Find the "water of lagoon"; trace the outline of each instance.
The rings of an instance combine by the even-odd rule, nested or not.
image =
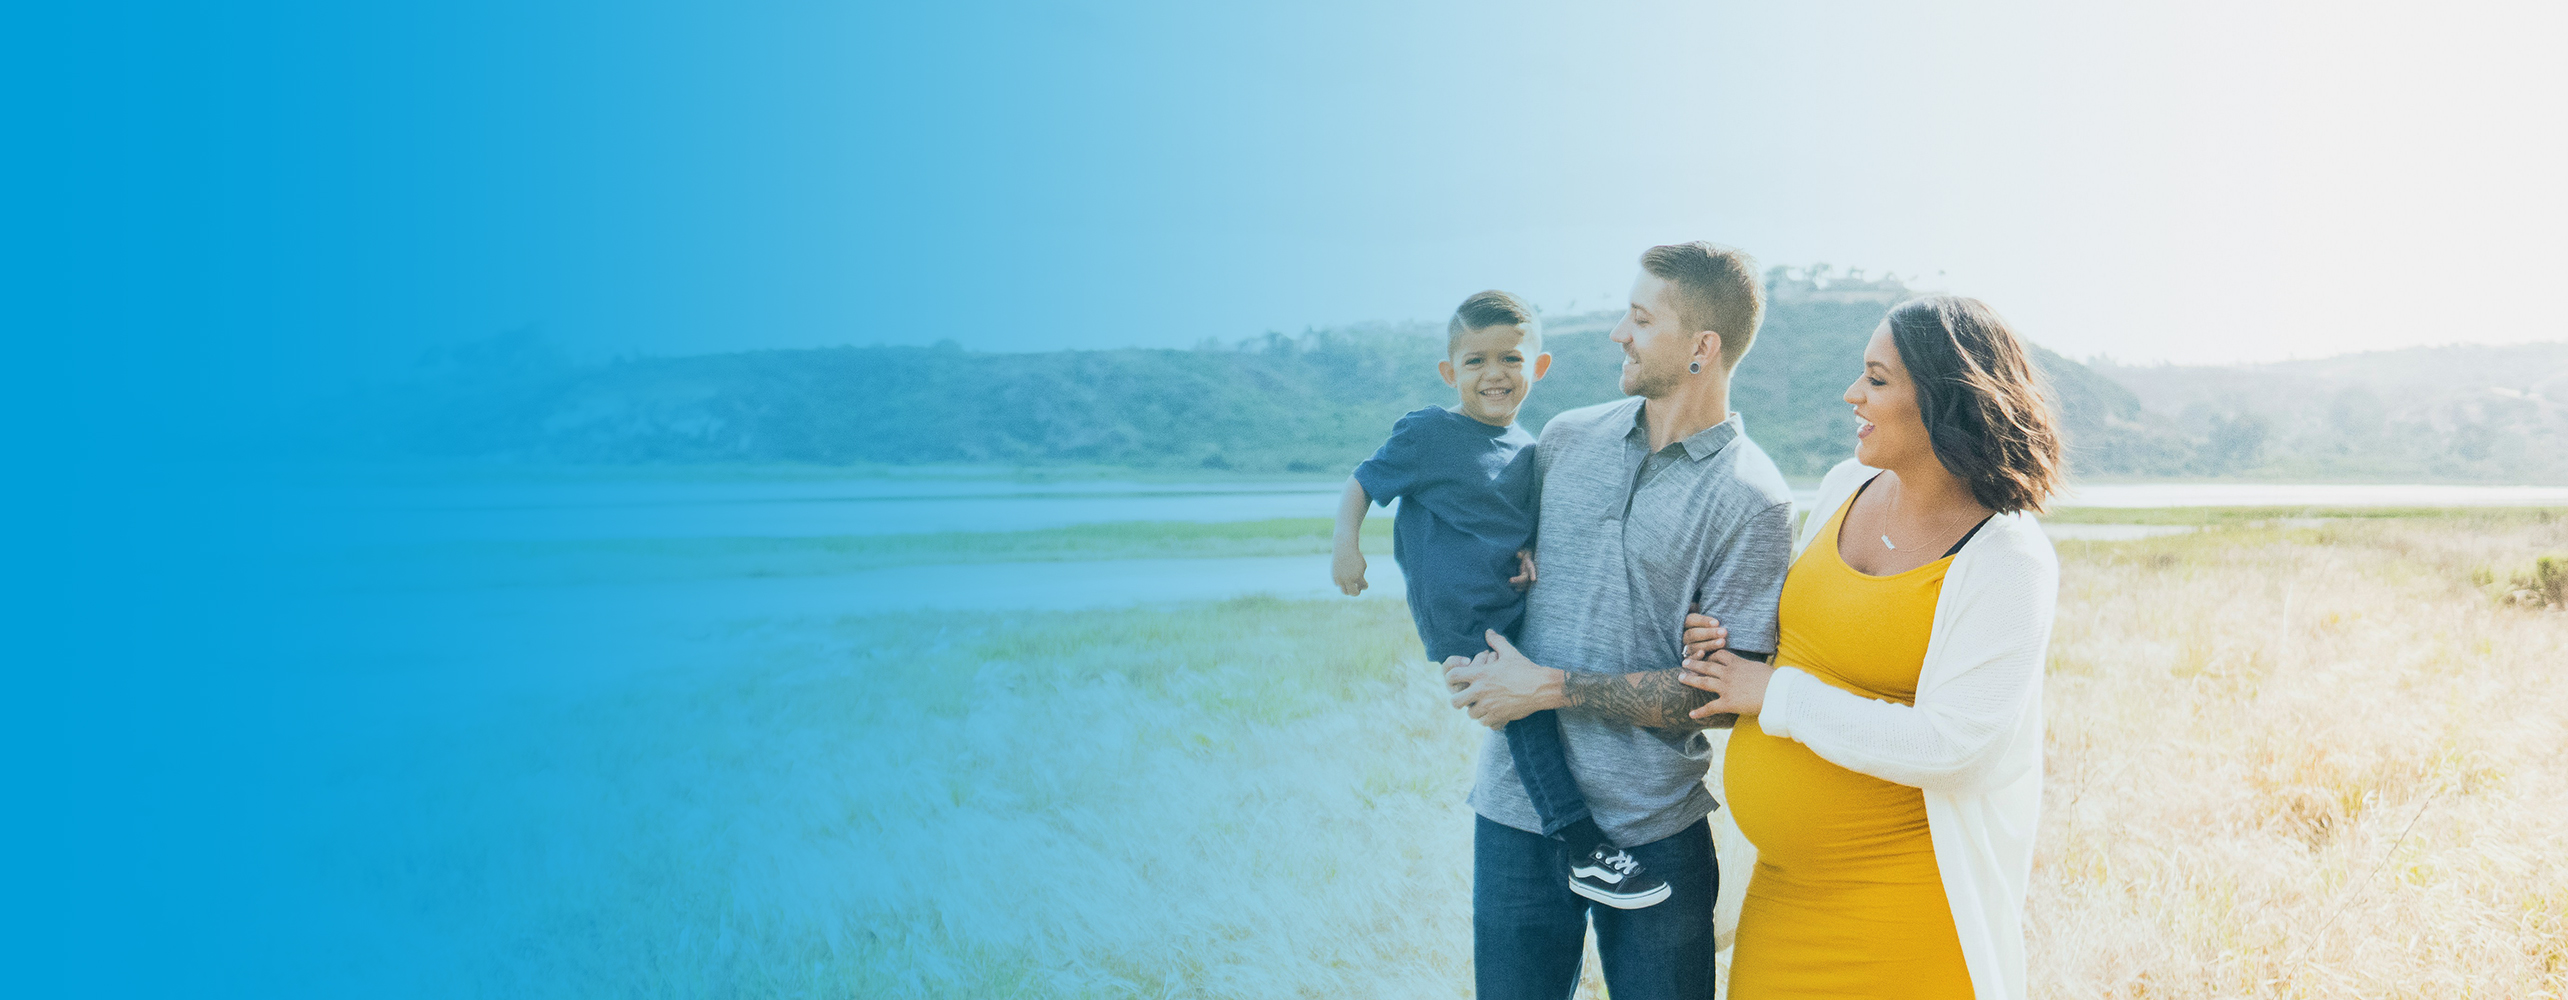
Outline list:
[[[408,488],[340,498],[405,536],[419,539],[546,540],[742,537],[816,537],[1038,530],[1084,524],[1138,521],[1222,522],[1332,516],[1339,482],[1137,483],[1133,482],[1019,483],[1001,480],[903,478],[800,482],[633,482]],[[2486,486],[2215,483],[2086,484],[2061,501],[2062,506],[2116,508],[2236,506],[2313,507],[2427,507],[2568,505],[2568,488]],[[1805,488],[1794,499],[1806,506],[1816,494]]]
[[[1331,516],[1340,484],[1330,482],[1147,483],[1119,481],[1024,483],[999,479],[878,478],[792,482],[740,481],[489,484],[409,488],[335,497],[387,536],[430,542],[869,536],[946,532],[1028,531],[1100,523],[1146,521],[1224,522]],[[1326,555],[1243,558],[1098,560],[903,567],[827,575],[578,585],[576,599],[708,622],[756,617],[919,610],[1060,609],[1217,599],[1261,593],[1294,599],[1334,596]],[[2068,498],[2065,505],[2118,508],[2186,506],[2463,506],[2568,504],[2568,489],[2524,487],[2220,483],[2090,484]],[[2051,525],[2057,540],[2123,541],[2188,530],[2160,525]],[[1392,559],[1372,558],[1369,596],[1398,596],[1403,584]],[[522,593],[442,597],[468,605],[523,601]]]

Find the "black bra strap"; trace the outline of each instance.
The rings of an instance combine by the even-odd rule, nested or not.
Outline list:
[[[1984,518],[1951,546],[1943,557],[1951,557],[1958,553],[1967,542],[1993,518],[1992,514],[1990,518]]]
[[[1958,553],[1967,542],[1992,519],[1994,515],[1989,518],[1984,518],[1952,545],[1942,557],[1951,557]],[[1880,472],[1873,477],[1869,478],[1859,486],[1853,497],[1849,501],[1850,505],[1854,498],[1859,498],[1864,490],[1868,489],[1873,482],[1879,478]]]

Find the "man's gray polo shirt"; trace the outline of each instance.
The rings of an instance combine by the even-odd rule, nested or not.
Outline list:
[[[1792,547],[1792,510],[1788,486],[1770,458],[1745,436],[1739,415],[1651,454],[1641,397],[1564,412],[1545,425],[1535,456],[1542,479],[1536,557],[1541,578],[1528,595],[1519,647],[1533,662],[1567,671],[1621,673],[1676,668],[1682,654],[1682,617],[1693,602],[1724,622],[1732,649],[1770,654],[1777,646],[1776,610]],[[1704,786],[1709,748],[1696,733],[1644,729],[1571,709],[1557,712],[1570,767],[1599,826],[1621,846],[1638,846],[1673,835],[1709,813],[1716,803]],[[1485,743],[1471,803],[1482,817],[1518,829],[1539,833],[1542,823],[1523,790],[1503,734],[1493,732]]]

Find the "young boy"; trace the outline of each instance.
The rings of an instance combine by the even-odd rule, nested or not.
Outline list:
[[[1380,450],[1354,470],[1337,512],[1333,577],[1350,597],[1367,588],[1357,536],[1369,505],[1403,499],[1394,527],[1394,555],[1407,580],[1407,601],[1431,662],[1486,651],[1486,630],[1515,639],[1525,604],[1516,579],[1529,585],[1539,491],[1533,462],[1535,438],[1513,422],[1534,383],[1546,374],[1552,357],[1542,352],[1539,321],[1524,302],[1494,289],[1466,298],[1449,322],[1447,356],[1437,370],[1460,393],[1460,406],[1423,408],[1404,415]],[[1547,835],[1588,851],[1567,873],[1570,889],[1593,901],[1628,910],[1666,900],[1670,889],[1601,833],[1568,767],[1556,717],[1546,710],[1517,720],[1505,728],[1510,754]]]

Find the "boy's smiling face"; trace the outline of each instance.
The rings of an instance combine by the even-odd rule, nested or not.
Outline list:
[[[1496,427],[1511,424],[1534,383],[1546,374],[1552,357],[1545,352],[1527,356],[1524,331],[1516,325],[1500,324],[1464,332],[1453,344],[1448,359],[1439,363],[1439,371],[1445,381],[1459,390],[1462,414]]]

